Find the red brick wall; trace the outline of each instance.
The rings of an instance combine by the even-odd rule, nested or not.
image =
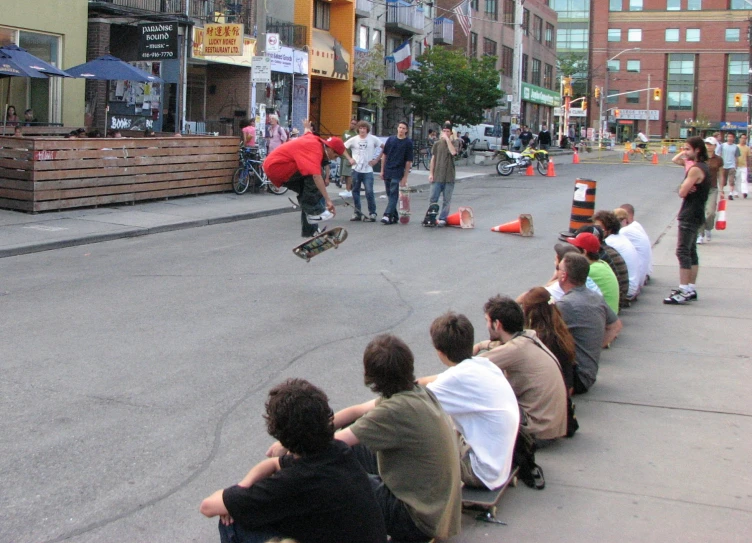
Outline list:
[[[206,120],[217,120],[222,117],[233,117],[236,110],[246,110],[246,117],[251,115],[251,69],[227,65],[210,64],[207,68],[207,84],[209,88],[207,92],[206,115]],[[210,90],[214,90],[214,94],[210,94]]]

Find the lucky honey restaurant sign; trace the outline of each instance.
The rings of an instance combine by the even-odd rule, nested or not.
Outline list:
[[[243,51],[241,55],[228,56],[220,55],[211,55],[206,52],[207,36],[205,28],[194,26],[193,31],[192,58],[220,63],[251,67],[252,63],[252,59],[255,54],[255,50],[256,40],[247,36],[243,37]]]
[[[209,56],[242,56],[244,47],[244,24],[207,24],[205,28],[204,43],[204,55]]]

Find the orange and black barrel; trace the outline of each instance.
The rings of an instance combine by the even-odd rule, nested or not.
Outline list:
[[[577,178],[575,181],[570,220],[569,232],[561,232],[562,236],[566,237],[573,234],[577,229],[591,224],[595,209],[596,191],[597,182],[594,180]]]

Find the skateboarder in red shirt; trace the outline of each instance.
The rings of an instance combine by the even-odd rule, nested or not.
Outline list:
[[[270,153],[265,160],[263,166],[267,176],[274,185],[278,187],[285,185],[298,194],[298,199],[304,219],[302,237],[311,237],[319,231],[318,224],[333,218],[335,214],[335,207],[327,192],[321,169],[332,160],[343,154],[345,150],[344,144],[340,138],[334,137],[323,139],[311,133],[283,144]]]

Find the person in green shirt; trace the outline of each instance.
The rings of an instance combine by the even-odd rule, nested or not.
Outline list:
[[[610,266],[599,258],[600,242],[594,234],[588,233],[580,233],[574,238],[568,240],[571,244],[580,249],[590,263],[590,268],[588,276],[594,281],[599,288],[608,306],[617,314],[619,309],[619,284],[616,276]]]

